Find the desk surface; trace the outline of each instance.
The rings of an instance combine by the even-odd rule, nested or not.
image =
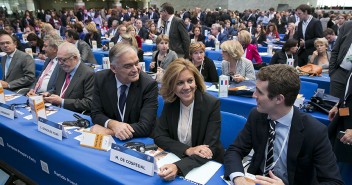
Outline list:
[[[61,141],[55,139],[41,133],[37,129],[37,125],[31,121],[22,118],[30,113],[24,108],[18,110],[24,114],[14,120],[10,120],[0,116],[0,136],[5,146],[0,146],[0,158],[11,166],[15,168],[39,184],[67,184],[75,183],[80,184],[139,184],[142,182],[146,184],[169,184],[160,179],[156,174],[152,177],[140,173],[112,162],[109,160],[110,152],[101,151],[89,148],[79,146],[79,142],[73,138],[79,134],[74,131],[69,131],[68,138]],[[47,117],[50,120],[58,122],[66,120],[75,120],[70,111],[61,109],[56,113]],[[210,181],[209,184],[225,184],[220,177],[224,173],[222,166]],[[185,181],[178,177],[170,184],[190,184],[189,182]],[[26,97],[21,97],[7,103],[9,104],[16,103],[22,103],[26,101]],[[140,138],[133,141],[141,141],[148,144],[153,142],[151,138]],[[43,172],[42,166],[49,171],[49,173]],[[119,140],[115,142],[122,144]]]

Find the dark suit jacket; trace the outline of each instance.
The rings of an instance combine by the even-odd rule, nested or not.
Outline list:
[[[110,36],[113,32],[114,29],[111,27],[107,32],[106,34],[110,37]],[[116,28],[116,31],[114,35],[111,36],[113,37],[115,36],[118,35],[118,28]]]
[[[185,145],[179,141],[177,133],[180,108],[180,100],[178,99],[171,103],[165,103],[160,118],[159,118],[155,129],[153,133],[154,142],[160,147],[175,154],[183,159],[175,163],[182,173],[183,175],[187,175],[188,172],[194,168],[202,165],[209,161],[209,159],[205,159],[195,155],[189,156],[185,156],[185,152],[188,148],[205,144],[209,146],[213,154],[213,160],[222,163],[224,150],[220,140],[221,121],[220,112],[220,100],[206,93],[202,93],[198,90],[196,90],[194,103],[192,123],[192,146]]]
[[[51,75],[51,76],[47,85],[46,91],[49,92],[54,90],[56,83],[57,78],[58,76],[58,72],[60,68],[59,64],[57,62],[57,64],[54,69],[54,70]],[[33,84],[31,88],[34,88],[42,74],[44,72],[50,61],[50,60],[51,59],[47,58],[44,63],[42,70],[35,82]]]
[[[204,45],[205,41],[205,36],[202,34],[201,33],[198,37],[196,42],[202,42]],[[194,34],[191,34],[190,37],[190,39],[194,39]]]
[[[329,64],[329,72],[330,76],[332,75],[337,68],[339,68],[340,65],[347,53],[352,42],[352,21],[347,21],[349,22],[345,22],[343,26],[340,29],[340,35],[338,36],[334,46],[331,52],[331,56]],[[343,80],[345,83],[345,79],[340,79]]]
[[[81,60],[85,63],[88,63],[97,64],[97,62],[95,58],[91,48],[90,47],[85,41],[79,40],[78,39],[77,47],[79,51],[81,56]]]
[[[142,26],[139,32],[138,31],[138,36],[141,36],[139,37],[145,40],[149,38],[149,32],[146,28]]]
[[[352,129],[352,115],[348,116],[340,117],[338,113],[328,126],[329,132],[329,136],[333,146],[333,149],[337,158],[338,163],[339,162],[343,162],[352,163],[352,146],[344,144],[338,139],[336,138],[339,131],[344,131],[347,129]],[[346,107],[348,107],[350,111],[350,115],[351,114],[352,106],[352,94],[347,95],[346,103]],[[341,107],[344,97],[338,97],[340,98],[340,102],[338,107]],[[351,92],[352,86],[349,86],[349,92]],[[348,80],[347,78],[346,81]]]
[[[218,42],[219,40],[220,44],[227,40],[228,40],[228,38],[226,34],[224,34],[220,33],[218,37]],[[213,40],[206,40],[205,42],[205,46],[208,47],[215,47],[215,41]]]
[[[81,62],[76,71],[70,82],[69,86],[68,86],[63,98],[64,102],[63,108],[79,113],[85,111],[90,111],[92,106],[94,82],[94,73],[93,69],[89,67],[85,64]],[[55,94],[60,95],[61,90],[65,81],[66,74],[60,67],[54,91],[51,93]]]
[[[169,45],[170,49],[174,51],[179,54],[184,54],[184,58],[188,58],[189,54],[190,38],[183,20],[181,18],[174,16],[171,22],[169,33],[169,39],[171,44]]]
[[[97,48],[101,48],[102,46],[101,37],[99,33],[97,32],[95,32],[92,38],[90,38],[91,34],[89,33],[86,34],[84,38],[84,40],[91,48],[93,47],[91,41],[95,40],[97,43]]]
[[[284,52],[281,50],[280,50],[276,52],[271,59],[270,64],[270,65],[275,64],[287,64],[287,58],[285,52]],[[293,56],[294,62],[294,66],[295,68],[298,64],[298,59],[297,54],[295,54]],[[289,57],[290,60],[292,57],[292,55],[287,57]]]
[[[147,11],[148,17],[149,19],[153,19],[154,23],[157,23],[159,18],[159,15],[155,12],[152,13],[152,17],[151,14],[148,12]]]
[[[322,38],[323,36],[323,31],[321,23],[319,20],[313,17],[306,28],[305,37],[303,37],[302,29],[302,25],[303,21],[301,21],[299,22],[297,32],[296,30],[294,38],[299,41],[301,40],[299,39],[304,39],[305,41],[305,48],[304,50],[308,53],[306,54],[310,55],[314,52],[315,48],[314,46],[314,42],[316,38]]]
[[[205,56],[202,68],[201,73],[203,77],[205,82],[219,82],[219,78],[216,67],[213,61],[209,58]],[[199,65],[198,70],[200,70],[200,66]]]
[[[29,55],[19,50],[16,50],[11,61],[11,63],[8,70],[8,73],[5,77],[5,73],[6,55],[1,59],[2,65],[2,72],[3,76],[2,79],[7,82],[8,82],[10,86],[10,90],[14,91],[18,90],[22,88],[26,88],[31,86],[35,80],[35,64],[33,58]]]
[[[288,180],[290,185],[312,184],[343,184],[339,172],[336,161],[336,158],[332,151],[327,134],[327,127],[309,115],[301,112],[295,106],[289,135],[287,151],[287,166]],[[253,147],[254,153],[251,163],[247,171],[252,174],[263,175],[263,171],[265,158],[265,151],[267,144],[269,128],[268,116],[267,114],[259,113],[256,108],[253,108],[243,129],[239,134],[232,145],[230,145],[225,154],[224,162],[225,168],[225,177],[227,177],[234,172],[243,172],[242,160],[250,151]]]
[[[134,130],[133,137],[148,137],[153,129],[155,123],[158,104],[158,91],[157,82],[142,71],[139,76],[139,81],[133,82],[129,88],[127,97],[125,114],[123,122],[130,124]],[[98,124],[103,126],[108,119],[111,119],[120,121],[121,119],[118,112],[117,103],[117,87],[114,73],[110,70],[104,70],[96,73],[94,94],[93,99],[94,101],[91,116],[94,124]]]

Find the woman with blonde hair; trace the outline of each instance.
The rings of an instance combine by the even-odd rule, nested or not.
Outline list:
[[[241,82],[245,80],[255,80],[255,73],[254,68],[252,62],[244,57],[242,57],[244,53],[244,51],[241,44],[237,41],[233,40],[228,40],[221,44],[222,54],[223,59],[224,59],[222,63],[222,74],[230,76],[233,81],[237,82]]]
[[[284,37],[283,40],[286,41],[289,39],[293,39],[294,38],[295,30],[295,23],[291,22],[289,23],[288,23],[286,32]]]
[[[316,49],[310,57],[310,63],[322,66],[323,70],[323,72],[327,72],[327,71],[329,68],[330,53],[328,52],[327,51],[328,47],[328,43],[327,39],[323,38],[318,38],[314,41],[314,45]]]
[[[137,41],[134,36],[130,35],[132,34],[125,33],[121,35],[122,40],[120,41],[126,43],[127,43],[131,45],[136,48],[138,57],[140,62],[143,62],[144,61],[143,57],[144,51],[140,48],[139,47]]]
[[[182,159],[170,164],[166,164],[161,167],[158,175],[163,179],[167,181],[171,181],[175,179],[176,175],[186,176],[189,171],[206,163],[212,160],[222,163],[223,159],[224,150],[220,140],[221,123],[220,110],[220,100],[205,92],[206,88],[202,76],[193,64],[190,61],[180,58],[172,62],[167,69],[162,79],[162,84],[160,90],[160,94],[165,101],[161,115],[157,122],[152,136],[156,145],[167,151],[170,151]]]
[[[136,42],[137,40],[138,48],[140,48],[142,47],[142,40],[140,36],[136,34],[136,29],[133,25],[129,25],[128,27],[127,25],[126,32],[127,33],[129,34],[133,37],[135,37]]]
[[[87,24],[85,28],[87,29],[88,33],[85,35],[84,40],[85,42],[89,44],[92,49],[92,41],[96,41],[97,42],[97,46],[98,48],[102,47],[101,41],[101,37],[98,31],[94,22],[91,22]]]
[[[257,48],[255,44],[251,44],[252,39],[251,38],[251,34],[246,30],[242,30],[238,32],[238,40],[241,44],[245,53],[245,58],[249,59],[251,61],[255,60],[255,63],[259,64],[262,63],[262,60],[260,56]]]

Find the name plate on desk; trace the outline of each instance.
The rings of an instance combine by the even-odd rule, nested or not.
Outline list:
[[[110,161],[114,162],[119,164],[137,171],[147,175],[152,176],[154,175],[154,157],[148,155],[119,145],[113,144],[112,145],[110,156]]]
[[[11,109],[11,106],[3,103],[0,103],[0,115],[10,119],[14,120],[15,116],[15,111]]]
[[[43,133],[49,136],[59,140],[62,140],[63,137],[67,138],[67,135],[65,131],[63,126],[57,123],[53,122],[41,117],[39,117],[38,120],[38,130]]]

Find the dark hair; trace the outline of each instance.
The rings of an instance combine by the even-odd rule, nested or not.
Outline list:
[[[286,64],[273,64],[275,65],[271,65],[264,67],[262,67],[256,75],[256,79],[263,81],[268,81],[268,88],[267,86],[268,94],[268,98],[271,99],[278,95],[282,94],[285,98],[285,105],[288,106],[292,106],[294,103],[296,99],[300,89],[300,79],[298,74],[294,68],[293,67]]]
[[[166,11],[168,14],[174,14],[174,7],[169,3],[165,3],[161,5],[162,10]]]
[[[71,37],[75,40],[79,40],[79,36],[77,32],[74,30],[66,30],[65,33],[67,33],[68,38],[69,37]]]
[[[73,26],[75,30],[76,29],[77,32],[79,33],[83,32],[83,28],[81,24],[77,23],[76,22]]]
[[[292,38],[293,39],[288,39],[284,45],[283,44],[282,51],[285,51],[283,52],[290,50],[290,48],[295,47],[297,46],[298,42],[297,40]]]
[[[9,34],[4,30],[0,30],[0,37],[6,35],[7,35],[11,38],[14,43],[15,45],[16,43],[16,47],[19,43],[18,44],[17,39],[13,36]]]
[[[310,8],[312,7],[306,4],[302,4],[300,5],[295,9],[298,10],[298,9],[301,10],[303,12],[308,12],[306,13],[310,15],[311,14],[311,10],[313,10]]]
[[[38,41],[39,39],[39,37],[34,33],[30,33],[29,35],[28,33],[27,40],[30,41]]]
[[[323,36],[326,37],[328,35],[335,35],[335,33],[333,29],[329,28],[328,27],[325,31],[324,29]]]

